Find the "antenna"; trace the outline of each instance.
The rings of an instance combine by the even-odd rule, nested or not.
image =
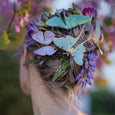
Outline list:
[[[64,22],[67,27],[66,18],[66,13],[64,9],[63,9],[64,21]]]

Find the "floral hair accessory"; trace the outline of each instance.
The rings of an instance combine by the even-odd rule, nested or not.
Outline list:
[[[80,68],[80,73],[76,74],[75,73],[77,72],[71,73],[75,75],[74,79],[76,80],[76,84],[82,86],[82,88],[86,86],[86,84],[92,85],[91,80],[94,79],[92,72],[95,72],[96,67],[96,63],[98,59],[97,53],[98,49],[102,52],[100,48],[99,47],[101,33],[100,28],[99,22],[97,21],[96,20],[97,13],[96,12],[93,8],[85,8],[82,13],[73,3],[73,8],[58,10],[53,15],[49,13],[44,13],[42,14],[40,19],[36,18],[33,19],[33,23],[31,24],[29,23],[26,27],[28,31],[28,35],[30,39],[31,40],[27,41],[27,45],[31,45],[33,42],[38,45],[37,46],[33,52],[33,54],[38,57],[34,60],[30,60],[24,63],[24,65],[26,65],[30,63],[38,63],[38,66],[42,67],[42,66],[47,60],[52,59],[58,59],[61,64],[57,69],[53,75],[52,78],[52,82],[55,82],[63,74],[65,75],[67,74],[67,70],[72,68],[72,66],[73,62],[76,66]]]

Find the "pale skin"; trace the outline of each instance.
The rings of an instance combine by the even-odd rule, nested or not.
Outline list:
[[[23,63],[29,59],[31,56],[32,58],[32,54],[27,51],[27,48],[24,49],[24,53],[21,57],[20,64],[20,82],[22,90],[25,94],[31,97],[33,108],[34,115],[86,115],[82,113],[78,110],[78,109],[72,106],[72,107],[70,110],[68,103],[64,100],[68,100],[68,96],[60,89],[56,89],[61,98],[57,97],[51,93],[50,92],[48,88],[44,83],[44,82],[41,78],[40,74],[38,70],[34,64],[29,64],[28,67],[24,66],[23,67]]]

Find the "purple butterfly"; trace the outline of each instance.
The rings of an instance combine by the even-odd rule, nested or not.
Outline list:
[[[34,40],[42,44],[48,45],[52,42],[55,35],[54,33],[50,31],[46,31],[43,36],[43,32],[41,31],[38,32],[33,34],[32,37]]]
[[[34,51],[34,54],[41,55],[42,56],[49,55],[49,56],[55,53],[57,51],[51,46],[46,46],[44,47],[43,47]]]

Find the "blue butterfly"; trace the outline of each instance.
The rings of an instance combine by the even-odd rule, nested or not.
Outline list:
[[[49,56],[55,53],[57,51],[51,46],[46,46],[44,47],[43,47],[34,51],[34,54],[41,55],[42,56],[49,55]]]
[[[79,44],[76,48],[73,48],[73,47],[77,41],[78,41],[79,37],[75,38],[71,36],[67,35],[69,36],[58,38],[54,38],[53,41],[56,46],[66,51],[68,52],[66,53],[69,53],[73,58],[78,65],[83,65],[83,57],[85,50],[85,46],[84,48],[83,44]]]
[[[64,21],[62,18],[60,14],[58,15],[60,16],[55,16],[47,21],[46,20],[46,25],[53,27],[57,27],[61,28],[68,29],[75,27],[78,25],[83,24],[90,21],[92,19],[90,17],[81,15],[76,15],[76,14],[68,16],[68,18],[65,14],[65,12],[63,13],[64,17]]]
[[[32,37],[35,41],[41,44],[47,45],[51,44],[55,35],[53,32],[49,31],[46,31],[43,35],[43,32],[41,31],[38,32],[33,34]],[[45,47],[41,47],[41,48],[34,51],[34,54],[41,55],[42,56],[55,54],[54,53],[57,51],[53,48],[55,47],[49,46],[43,46]]]
[[[55,35],[53,32],[49,31],[46,31],[43,35],[43,32],[42,31],[38,31],[38,32],[33,34],[32,37],[34,40],[41,44],[43,44],[48,45],[52,42]]]

